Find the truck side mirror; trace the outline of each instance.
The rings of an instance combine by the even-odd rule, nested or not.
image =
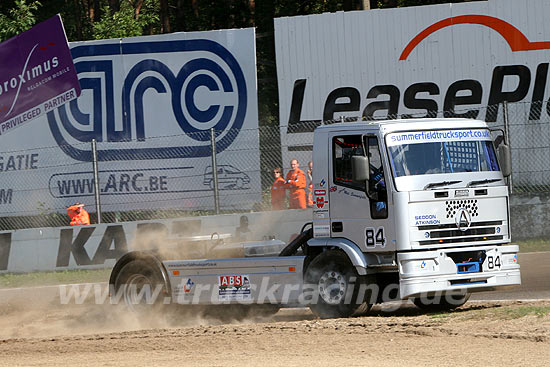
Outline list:
[[[504,177],[506,177],[510,176],[512,172],[511,163],[511,152],[509,146],[505,144],[501,144],[498,148],[498,151],[501,168],[502,173]]]
[[[362,182],[369,180],[370,176],[369,163],[369,158],[365,156],[352,156],[351,159],[352,173],[352,177],[353,181],[357,181]]]

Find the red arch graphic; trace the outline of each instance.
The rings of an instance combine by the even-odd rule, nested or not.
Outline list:
[[[431,34],[443,28],[458,24],[477,24],[486,26],[498,32],[507,42],[513,52],[520,51],[550,49],[550,42],[546,41],[540,42],[530,42],[522,32],[509,23],[498,18],[484,15],[460,15],[462,16],[451,17],[440,21],[426,28],[410,41],[404,49],[399,60],[406,60],[409,55],[416,46],[423,40]]]

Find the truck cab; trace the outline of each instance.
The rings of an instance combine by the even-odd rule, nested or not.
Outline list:
[[[492,289],[496,287],[520,284],[520,269],[517,259],[518,246],[511,245],[508,197],[508,190],[504,176],[509,174],[509,151],[503,143],[500,150],[506,162],[500,163],[486,122],[464,119],[413,119],[328,125],[317,128],[314,138],[314,178],[313,239],[307,244],[338,247],[349,253],[359,275],[398,275],[399,295],[402,299],[412,298],[418,300],[422,295],[440,297],[451,292],[457,292],[467,299],[468,293]]]

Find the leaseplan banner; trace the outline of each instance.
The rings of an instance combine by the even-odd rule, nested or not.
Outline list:
[[[61,105],[77,98],[80,94],[80,88],[67,41],[60,15],[57,15],[0,44],[0,136],[26,123],[43,115]]]
[[[550,28],[545,15],[550,13],[550,2],[546,0],[491,0],[464,3],[363,11],[343,12],[275,19],[275,35],[282,144],[288,148],[283,159],[287,163],[291,157],[312,153],[304,152],[312,142],[311,131],[324,120],[345,118],[349,120],[424,117],[446,116],[484,119],[491,124],[502,121],[502,109],[488,107],[504,102],[526,102],[520,121],[544,122],[550,119],[550,108],[548,104],[548,77],[550,54]],[[525,137],[526,143],[530,138],[530,130],[514,136],[514,146],[518,147],[520,135]]]

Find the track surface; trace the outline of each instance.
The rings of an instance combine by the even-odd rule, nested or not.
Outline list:
[[[46,365],[111,366],[169,365],[200,366],[266,366],[309,365],[332,366],[337,365],[360,366],[370,365],[385,366],[463,366],[470,365],[493,366],[547,366],[550,359],[550,315],[538,316],[532,312],[525,316],[520,312],[528,306],[533,310],[548,310],[550,301],[479,301],[479,299],[550,299],[550,253],[521,254],[523,287],[502,291],[476,294],[473,298],[478,299],[453,312],[440,314],[426,314],[409,305],[377,307],[366,316],[348,319],[318,320],[306,309],[283,310],[271,318],[252,318],[240,321],[224,322],[210,318],[184,317],[176,322],[166,322],[158,315],[152,315],[150,320],[138,320],[110,304],[60,305],[58,297],[47,297],[48,289],[0,291],[0,366],[42,366]]]
[[[521,268],[522,285],[519,287],[515,287],[508,290],[478,293],[472,295],[471,300],[510,300],[543,299],[550,299],[550,252],[539,252],[537,253],[519,253],[518,258]]]

